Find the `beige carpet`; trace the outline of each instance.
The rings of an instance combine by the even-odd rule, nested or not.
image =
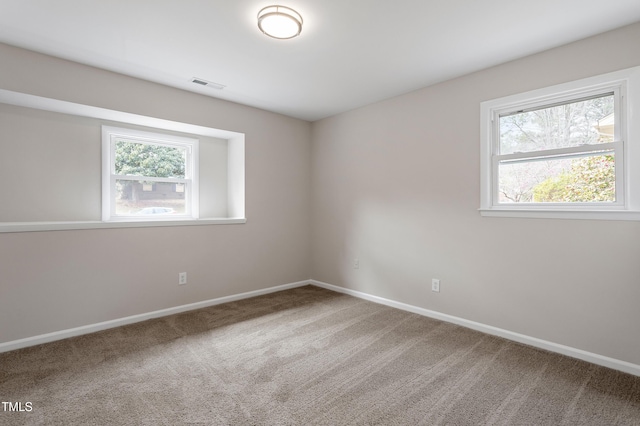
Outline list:
[[[0,412],[0,425],[465,425],[640,425],[640,378],[420,316],[314,287],[308,286],[2,354],[0,354],[0,400],[32,403],[32,412]]]

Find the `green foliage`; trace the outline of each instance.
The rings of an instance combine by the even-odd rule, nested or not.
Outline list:
[[[518,111],[508,115],[501,116],[499,120],[500,138],[499,154],[524,153],[581,146],[589,146],[612,141],[611,136],[601,131],[600,121],[614,114],[614,96],[609,94],[604,96],[544,107],[539,109]],[[499,173],[499,187],[501,200],[507,202],[578,202],[613,201],[614,196],[613,175],[613,162],[598,165],[597,157],[573,161],[570,170],[565,170],[569,161],[558,157],[543,161],[535,161],[501,165]],[[544,180],[546,176],[557,176],[556,178]]]
[[[121,141],[116,142],[115,157],[115,173],[121,175],[159,177],[172,177],[176,178],[185,176],[185,153],[184,149],[163,146]]]
[[[559,176],[547,179],[533,188],[533,202],[610,202],[615,201],[615,183],[614,158],[611,154],[605,156],[594,156],[574,160],[569,171],[562,172]]]

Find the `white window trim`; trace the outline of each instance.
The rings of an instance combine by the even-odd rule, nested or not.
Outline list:
[[[0,233],[42,232],[47,231],[60,231],[79,230],[102,229],[134,228],[188,226],[215,225],[242,224],[247,222],[247,218],[206,218],[195,220],[175,220],[153,221],[146,220],[140,221],[115,221],[111,222],[95,221],[50,222],[4,222],[0,223]]]
[[[117,127],[102,125],[102,220],[106,222],[115,221],[161,221],[194,220],[199,218],[198,152],[199,146],[198,139]],[[158,216],[146,216],[142,218],[130,215],[116,215],[114,198],[116,191],[116,183],[118,179],[137,181],[141,180],[159,182],[184,183],[186,187],[185,192],[185,205],[186,211],[184,215]],[[157,178],[142,176],[121,176],[115,174],[115,142],[117,138],[129,139],[137,143],[166,146],[187,148],[185,179],[169,178]]]
[[[632,68],[523,93],[483,102],[481,104],[481,174],[480,178],[481,190],[481,203],[479,211],[484,216],[510,217],[618,220],[640,220],[640,67]],[[502,112],[513,111],[516,107],[524,105],[528,108],[566,100],[614,90],[619,91],[617,97],[621,113],[616,119],[616,132],[614,145],[616,162],[616,203],[545,203],[497,204],[497,158],[494,154],[497,150],[495,134],[498,130],[496,117]],[[567,153],[574,148],[567,148]],[[519,155],[509,154],[515,158]]]

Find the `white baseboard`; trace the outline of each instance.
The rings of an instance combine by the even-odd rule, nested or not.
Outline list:
[[[287,284],[218,298],[141,314],[74,328],[45,334],[3,343],[0,343],[0,353],[68,338],[95,332],[152,319],[207,307],[253,297],[298,287],[311,284],[308,280]]]
[[[307,280],[208,300],[103,322],[45,334],[8,342],[0,343],[0,353],[59,340],[143,321],[239,300],[299,287],[310,284],[319,287],[346,294],[366,300],[439,320],[455,324],[482,332],[586,361],[603,366],[635,375],[640,377],[640,365],[634,364],[567,346],[532,337],[476,322],[426,309],[334,285],[315,280]]]
[[[567,346],[551,342],[491,326],[407,304],[353,290],[314,280],[310,280],[311,285],[346,294],[366,300],[396,308],[428,317],[455,324],[468,328],[514,341],[586,361],[592,363],[635,375],[640,377],[640,365],[634,364]]]

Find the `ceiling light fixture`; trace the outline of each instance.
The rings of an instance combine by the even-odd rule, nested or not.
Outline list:
[[[296,37],[301,33],[303,21],[301,15],[294,10],[285,6],[273,5],[261,9],[257,16],[259,29],[265,34],[273,38],[280,39],[290,39]]]

